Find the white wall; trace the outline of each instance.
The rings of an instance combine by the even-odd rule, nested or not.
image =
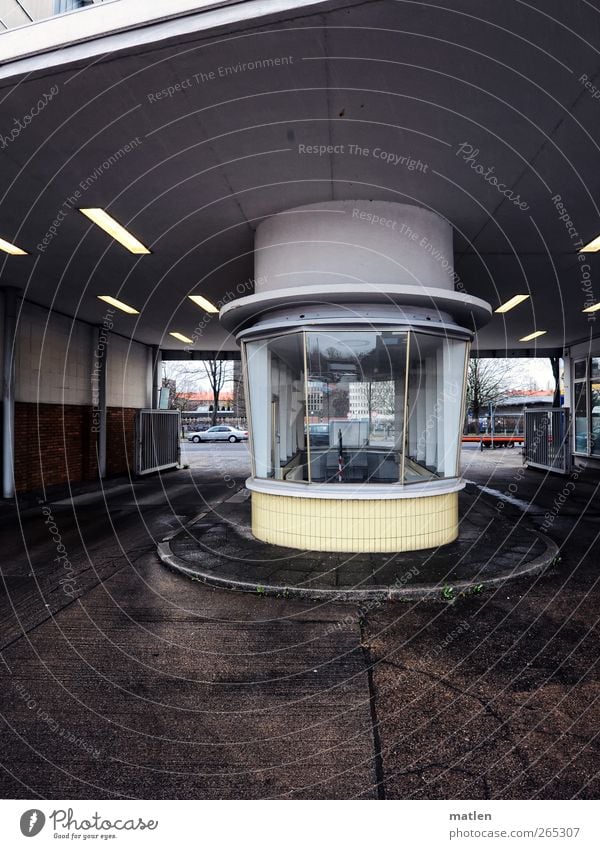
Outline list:
[[[15,400],[20,402],[83,405],[92,405],[92,388],[93,366],[98,340],[98,328],[45,310],[27,303],[18,303],[17,336],[15,358]],[[109,333],[107,365],[107,406],[139,408],[149,406],[150,382],[150,359],[147,346]]]
[[[334,284],[361,287],[368,293],[368,284],[382,289],[388,284],[403,284],[413,286],[436,287],[454,290],[453,271],[453,235],[451,226],[437,214],[416,206],[382,201],[357,200],[318,203],[292,209],[264,220],[257,228],[255,242],[255,292],[260,293],[274,289],[312,285]]]
[[[109,343],[109,352],[107,362],[107,407],[126,407],[141,408],[149,406],[148,387],[148,378],[149,360],[146,346],[118,336],[111,336]]]
[[[94,330],[91,326],[54,313],[49,314],[45,309],[26,303],[18,302],[15,362],[15,400],[20,402],[86,405],[92,404],[91,368]]]

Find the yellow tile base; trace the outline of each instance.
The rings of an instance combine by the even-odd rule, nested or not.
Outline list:
[[[359,500],[342,500],[310,498],[252,492],[252,531],[255,538],[274,544],[305,550],[363,552],[394,552],[411,551],[440,546],[451,542],[458,537],[458,492],[415,498]]]

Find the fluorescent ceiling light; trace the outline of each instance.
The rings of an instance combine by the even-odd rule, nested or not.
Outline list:
[[[531,296],[527,295],[519,294],[514,296],[507,301],[496,309],[495,313],[503,314],[511,310],[526,300]]]
[[[120,310],[128,314],[139,314],[139,311],[123,302],[116,299],[111,296],[107,295],[100,295],[102,296],[97,296],[99,299]]]
[[[149,254],[152,252],[106,212],[102,209],[98,208],[81,208],[80,212],[88,218],[131,252],[135,254]]]
[[[170,332],[169,335],[182,342],[190,344],[193,344],[193,340],[190,338],[181,333],[177,332]]]
[[[11,255],[27,255],[27,252],[19,248],[13,244],[5,240],[0,238],[0,250],[1,250]]]
[[[521,338],[519,341],[523,342],[527,342],[539,337],[547,333],[547,331],[543,330],[539,330],[534,332],[533,332],[526,336]]]
[[[600,250],[600,235],[599,235],[587,244],[587,245],[580,249],[579,253],[596,252]]]
[[[600,310],[600,303],[598,303],[593,305],[582,310],[582,312],[587,313],[592,313],[597,311]]]
[[[198,295],[188,295],[189,299],[193,301],[199,307],[209,313],[214,314],[219,312],[218,308],[213,305],[212,303],[202,296]]]

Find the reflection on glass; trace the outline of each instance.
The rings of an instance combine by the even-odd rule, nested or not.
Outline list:
[[[310,332],[295,332],[274,338],[247,342],[244,350],[248,375],[254,471],[256,477],[301,483],[372,484],[413,483],[457,476],[458,455],[463,408],[463,383],[467,342],[405,330],[329,330]]]
[[[261,478],[303,480],[302,467],[305,438],[305,406],[304,359],[302,336],[299,332],[274,339],[246,343],[246,355],[252,423],[252,442],[255,476]]]
[[[583,453],[587,453],[588,449],[587,401],[586,386],[586,382],[574,383],[575,422],[575,451]]]
[[[309,381],[309,427],[311,480],[317,482],[358,483],[391,483],[400,481],[406,361],[407,333],[387,331],[332,331],[307,334],[307,350]]]
[[[414,333],[411,337],[409,361],[407,444],[407,454],[405,476],[405,483],[426,479],[457,476],[460,429],[463,412],[463,386],[466,350],[466,342],[446,338]]]
[[[590,387],[591,391],[590,398],[591,418],[590,441],[590,453],[596,455],[600,455],[600,383],[596,382],[592,382]]]

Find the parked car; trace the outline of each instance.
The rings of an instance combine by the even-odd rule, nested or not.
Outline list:
[[[312,447],[323,446],[328,447],[330,443],[329,430],[329,424],[310,424],[309,427],[310,443]]]
[[[195,431],[188,434],[188,440],[195,443],[213,441],[228,441],[233,443],[248,439],[248,431],[227,425],[215,425],[203,431]]]

